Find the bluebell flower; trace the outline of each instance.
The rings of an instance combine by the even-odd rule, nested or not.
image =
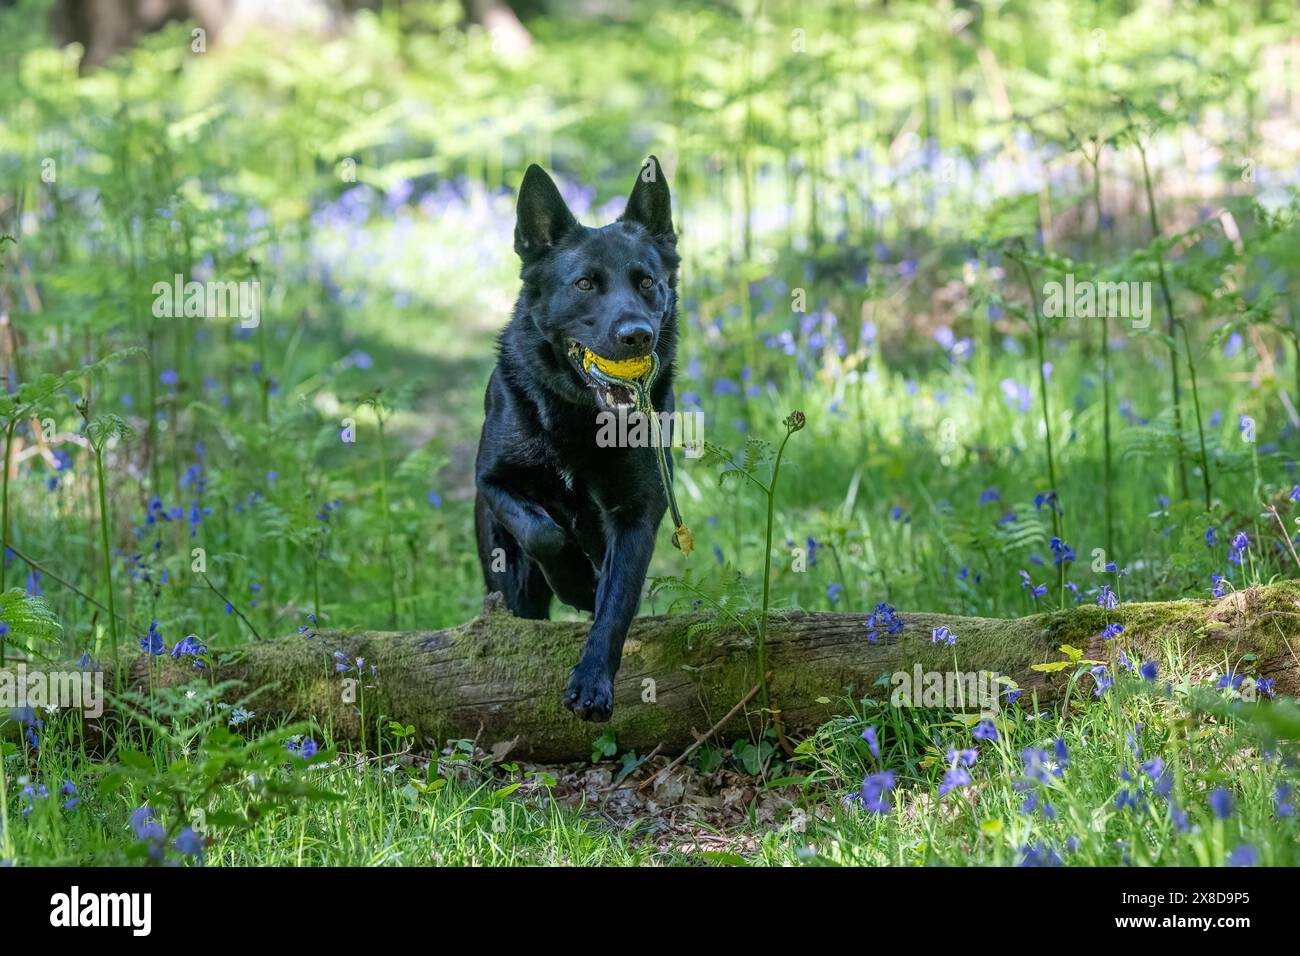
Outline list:
[[[954,766],[946,771],[939,787],[939,795],[944,796],[956,789],[962,788],[969,785],[972,781],[970,773],[965,769],[959,766]]]
[[[200,658],[206,655],[207,651],[206,645],[199,641],[196,635],[191,634],[184,638],[174,646],[170,656],[174,658],[185,656]],[[200,659],[194,662],[193,667],[200,669],[204,669],[204,661]]]
[[[1275,812],[1279,818],[1288,818],[1294,815],[1295,807],[1291,800],[1293,789],[1290,785],[1283,783],[1278,783],[1275,788],[1274,793]]]
[[[949,763],[954,766],[960,765],[967,767],[973,767],[977,761],[978,757],[978,751],[970,748],[965,748],[958,750],[954,748],[948,751],[947,756]]]
[[[878,639],[878,631],[881,627],[885,628],[887,634],[896,635],[904,630],[904,620],[897,615],[895,607],[885,602],[881,602],[875,606],[864,625],[868,630],[867,639],[875,643]]]
[[[1021,414],[1028,412],[1032,405],[1032,394],[1030,388],[1010,378],[1004,378],[999,384],[1007,406],[1016,410]]]
[[[1020,814],[1028,816],[1040,810],[1047,819],[1055,819],[1055,810],[1053,806],[1040,798],[1036,792],[1029,792],[1019,808]]]
[[[1126,809],[1132,809],[1136,810],[1140,808],[1142,804],[1142,796],[1140,791],[1135,789],[1122,788],[1116,795],[1114,802],[1115,811],[1122,811]]]
[[[139,646],[152,655],[157,656],[165,654],[167,650],[158,628],[159,622],[152,619],[146,636],[140,639]]]
[[[28,784],[19,791],[19,796],[28,800],[21,812],[24,817],[28,816],[34,808],[35,800],[48,798],[48,791],[44,784]]]
[[[1139,758],[1143,749],[1137,739],[1135,732],[1128,732],[1126,735],[1126,741],[1135,758]],[[1143,724],[1140,722],[1135,725],[1135,731],[1141,731]],[[1125,779],[1129,779],[1127,772],[1122,770],[1120,775]]]
[[[1226,820],[1232,815],[1234,803],[1232,796],[1226,789],[1219,787],[1212,791],[1209,796],[1209,805],[1216,818]]]
[[[38,716],[34,707],[26,706],[12,709],[10,713],[13,719],[24,726],[23,737],[29,746],[34,749],[39,749],[39,732],[43,729],[45,721]]]
[[[1234,849],[1229,856],[1227,862],[1229,867],[1251,867],[1256,865],[1258,857],[1257,849],[1247,844],[1241,844]]]
[[[986,740],[996,742],[999,738],[996,726],[992,720],[988,718],[984,718],[972,729],[972,738],[979,740]]]
[[[1172,774],[1166,771],[1155,777],[1152,787],[1154,793],[1163,798],[1168,798],[1172,791],[1174,783]]]
[[[1054,867],[1061,866],[1063,861],[1059,853],[1046,843],[1030,843],[1021,848],[1022,857],[1017,866],[1029,868],[1040,867]]]
[[[1058,765],[1062,769],[1068,767],[1070,763],[1068,748],[1063,737],[1057,737],[1053,743],[1053,753]],[[1058,772],[1057,776],[1061,776]]]
[[[1021,578],[1021,585],[1022,589],[1028,589],[1034,599],[1044,595],[1048,592],[1046,585],[1034,585],[1028,572],[1022,569],[1018,572]]]
[[[1069,561],[1073,561],[1077,558],[1074,549],[1059,537],[1054,536],[1049,539],[1049,546],[1055,556],[1054,559],[1054,564],[1059,565]]]
[[[164,835],[164,830],[161,824],[156,819],[153,810],[146,805],[134,810],[130,818],[130,825],[137,839],[144,841],[154,841],[161,840]]]
[[[1236,674],[1229,672],[1221,676],[1217,682],[1214,689],[1221,690],[1229,689],[1239,691],[1244,679],[1244,675]]]
[[[319,750],[319,746],[313,739],[308,736],[303,736],[300,738],[294,738],[286,742],[286,747],[289,751],[299,755],[304,761],[310,761]]]
[[[867,727],[862,733],[862,739],[867,742],[869,750],[874,758],[880,759],[880,752],[877,728],[873,725]]]
[[[857,802],[867,811],[878,814],[886,814],[890,812],[891,807],[885,795],[894,788],[895,782],[895,776],[893,771],[887,770],[865,776],[861,788],[857,796]]]
[[[185,827],[178,835],[174,845],[176,851],[186,856],[201,858],[204,845],[204,838],[190,827]]]
[[[1057,766],[1053,767],[1053,755],[1042,749],[1028,747],[1021,751],[1024,774],[1020,789],[1025,789],[1025,785],[1049,783],[1053,776],[1059,777],[1062,773],[1061,767]]]
[[[201,507],[197,499],[192,501],[188,521],[190,538],[196,537],[203,516],[212,513],[212,507]]]
[[[1107,666],[1103,664],[1091,666],[1090,672],[1095,681],[1094,696],[1099,697],[1112,685],[1113,681]]]

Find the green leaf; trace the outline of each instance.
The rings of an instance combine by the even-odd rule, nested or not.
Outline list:
[[[62,630],[62,626],[43,597],[28,594],[23,590],[14,587],[0,594],[0,620],[9,627],[8,638],[10,643],[24,644],[29,650],[33,641],[52,641],[58,638]]]

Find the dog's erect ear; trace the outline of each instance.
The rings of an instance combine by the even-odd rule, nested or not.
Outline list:
[[[620,220],[638,223],[645,226],[653,237],[674,240],[675,236],[671,216],[671,199],[666,177],[657,158],[651,155],[642,167]]]
[[[523,259],[530,259],[542,253],[560,241],[566,233],[579,224],[568,208],[555,184],[545,171],[533,163],[526,171],[519,191],[514,243],[517,254]]]

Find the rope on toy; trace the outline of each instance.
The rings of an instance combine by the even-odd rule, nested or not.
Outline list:
[[[660,424],[651,401],[650,389],[659,371],[659,358],[653,351],[646,357],[624,360],[608,360],[587,349],[583,356],[583,365],[588,374],[608,384],[619,385],[630,389],[636,397],[636,411],[649,416],[660,477],[674,524],[672,543],[686,557],[694,548],[693,535],[684,522],[674,494],[668,456],[670,452],[663,441]]]

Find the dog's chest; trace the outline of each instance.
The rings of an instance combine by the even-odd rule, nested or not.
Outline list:
[[[623,502],[621,497],[636,498],[635,490],[643,479],[640,469],[636,467],[626,449],[567,446],[563,444],[554,444],[547,450],[547,471],[552,475],[554,492],[562,499],[567,510],[586,510],[595,506],[598,511],[617,510]]]
[[[571,493],[575,492],[575,480],[572,469],[562,464],[557,467],[557,472],[567,491]]]

